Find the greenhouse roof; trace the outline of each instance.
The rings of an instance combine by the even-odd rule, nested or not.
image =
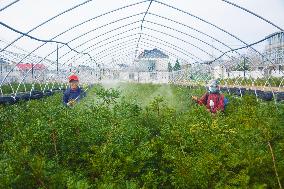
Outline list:
[[[46,69],[53,70],[65,70],[67,75],[80,65],[85,65],[95,70],[120,67],[120,65],[132,66],[138,58],[168,58],[170,63],[174,64],[177,59],[183,64],[202,64],[207,63],[212,66],[229,62],[234,65],[243,64],[243,60],[252,67],[256,67],[264,62],[268,67],[284,64],[284,47],[273,46],[276,53],[272,54],[267,53],[266,47],[267,39],[283,31],[284,5],[283,0],[252,0],[248,1],[242,0],[238,1],[228,0],[180,0],[176,1],[158,0],[108,0],[104,1],[86,0],[70,0],[66,1],[50,0],[35,1],[31,0],[1,0],[0,5],[0,26],[1,30],[0,45],[0,57],[8,62],[23,63],[44,64]],[[6,82],[6,78],[13,72],[8,71],[0,85]],[[283,70],[279,70],[277,77],[283,75]],[[266,75],[261,73],[262,78]],[[31,68],[27,74],[31,72]]]

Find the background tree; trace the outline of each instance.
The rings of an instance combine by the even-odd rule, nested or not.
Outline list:
[[[236,65],[234,71],[246,71],[250,70],[250,63],[247,57],[245,58],[240,58],[240,62]]]
[[[168,64],[168,72],[172,72],[173,70],[173,68],[170,62]]]
[[[173,68],[174,71],[177,71],[181,69],[180,63],[179,63],[178,59],[177,59],[175,64]]]

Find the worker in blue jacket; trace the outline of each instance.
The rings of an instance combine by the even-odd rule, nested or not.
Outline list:
[[[82,97],[86,96],[86,94],[83,90],[83,89],[79,87],[79,79],[77,75],[73,74],[74,75],[69,76],[69,83],[70,87],[65,90],[63,97],[63,103],[68,106],[71,107],[75,105]]]

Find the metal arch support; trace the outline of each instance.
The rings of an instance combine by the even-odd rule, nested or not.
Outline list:
[[[144,13],[140,13],[133,15],[117,20],[113,22],[111,22],[102,26],[98,27],[99,28],[103,27],[112,23],[119,22],[117,21],[123,20],[127,18],[133,17],[137,15],[143,14]],[[205,35],[210,37],[224,45],[229,48],[232,49],[229,47],[228,46],[217,39],[213,38],[213,37],[206,34],[200,31],[193,28],[190,29],[193,29]],[[72,40],[73,41],[81,37],[82,36],[86,35],[84,34],[82,34],[82,35],[75,38],[68,42],[69,44]],[[162,16],[160,16],[149,12],[148,14],[154,15],[160,17]],[[86,33],[86,34],[92,31],[96,30],[97,29],[93,29],[87,32]],[[171,20],[164,17],[161,17],[168,20]],[[144,21],[149,22],[151,21],[144,20]],[[190,36],[195,38],[197,39],[199,38],[193,37],[195,36]],[[183,24],[175,21],[174,21],[175,22],[181,24]],[[183,32],[181,33],[183,33],[187,35],[189,35]],[[157,23],[155,24],[160,25],[162,24],[158,24]],[[212,47],[209,43],[208,45],[210,45]],[[213,47],[213,48],[217,49],[214,47]],[[153,23],[155,22],[150,22]],[[172,19],[171,21],[173,21]],[[187,27],[189,27],[188,25]],[[182,31],[178,31],[180,32]],[[202,41],[201,39],[200,41]]]
[[[58,17],[62,15],[79,7],[83,5],[92,1],[93,0],[88,0],[84,2],[74,6],[74,7],[68,9],[64,11],[49,19],[45,21],[33,28],[24,34],[28,34],[33,31],[47,23]],[[11,43],[9,44],[0,51],[1,52],[6,49],[13,44],[26,35],[22,35],[19,37]]]
[[[163,32],[158,31],[147,27],[145,27],[145,28],[161,33],[175,38],[185,42],[186,43],[191,45],[205,53],[209,55],[209,56],[213,56],[211,55],[204,50],[200,48],[195,45],[184,40],[173,36],[165,33]],[[212,47],[222,53],[224,52],[220,50],[204,41],[199,39],[199,41],[200,41],[210,46],[211,47]],[[89,50],[88,54],[90,52]],[[60,59],[62,57],[61,55]],[[86,43],[81,43],[84,44]],[[192,37],[194,37],[193,35]],[[81,46],[80,44],[79,46]],[[230,56],[229,58],[231,58]]]
[[[185,55],[196,61],[197,60],[188,55],[189,54],[191,54],[192,56],[196,56],[192,54],[188,52],[187,52],[188,54],[187,54],[181,51],[185,51],[185,50],[174,45],[167,42],[163,41],[165,43],[169,44],[168,46],[167,44],[167,46],[174,49],[179,52],[180,52]],[[109,42],[105,44],[100,46],[101,48],[101,46],[105,46],[106,44],[113,43],[113,42],[118,40],[122,38],[120,38]],[[99,48],[98,46],[97,48],[95,48],[87,52],[90,53],[92,51],[93,51]],[[131,35],[123,37],[124,38],[135,35],[136,35],[138,34],[134,34],[132,35]],[[65,63],[73,59],[71,57],[69,60],[65,62]],[[130,41],[135,40],[133,39],[129,40],[127,41]],[[200,60],[202,60],[197,57],[196,58]],[[177,48],[181,50],[179,50],[175,49]],[[171,47],[172,46],[173,46],[176,48]],[[90,48],[92,47],[88,47],[88,49]],[[160,44],[162,44],[161,42]],[[92,46],[94,46],[93,44]],[[170,47],[169,45],[170,45],[171,45]]]
[[[41,63],[43,61],[49,56],[54,53],[54,51],[50,53],[43,58],[38,62],[35,64]],[[62,64],[63,65],[65,65],[66,62]]]
[[[122,35],[128,32],[129,32],[139,29],[139,27],[134,27],[136,28],[132,28],[123,32],[121,32],[117,35],[110,37],[104,40],[102,40],[96,43],[91,45],[92,46],[89,46],[82,51],[83,52],[89,49],[94,46],[106,41],[107,40],[111,39],[120,35]],[[96,36],[95,38],[93,38],[85,42],[85,44],[97,38]],[[73,57],[68,60],[68,61],[71,60],[71,59],[76,57],[78,55],[74,55]],[[104,45],[101,45],[97,48],[99,48],[106,45],[107,44],[102,44]],[[82,57],[83,56],[82,54],[77,58],[76,59],[76,60]],[[66,55],[67,55],[66,53],[65,55],[60,57],[61,58],[62,58]],[[90,51],[86,52],[89,54],[89,52],[92,52]],[[138,35],[136,34],[131,34],[134,35]],[[81,46],[84,44],[80,45]]]
[[[272,22],[257,14],[243,7],[241,7],[241,6],[234,3],[226,0],[221,0],[224,2],[229,4],[242,10],[249,13],[250,14],[251,14],[256,17],[257,17],[262,20],[278,29],[281,31],[284,31],[283,29]]]
[[[167,4],[159,1],[157,0],[153,0],[156,2],[163,5],[178,11],[188,15],[197,19],[207,24],[212,26],[217,29],[227,34],[241,42],[245,45],[247,45],[243,48],[249,47],[264,58],[272,64],[274,64],[273,62],[268,59],[269,58],[264,57],[264,55],[255,49],[256,48],[251,47],[251,45],[242,40],[238,37],[222,28],[214,24],[213,23],[203,19],[186,11],[182,10],[178,8]]]
[[[113,48],[114,50],[118,48],[124,47],[125,46],[129,44],[130,46],[130,44],[134,44],[134,43],[130,41],[134,41],[134,40],[139,38],[135,38],[131,40],[128,40],[131,42],[126,44],[123,46],[119,45],[113,46],[116,48]],[[166,50],[160,47],[158,48],[160,49],[167,53],[173,55],[171,56],[178,57],[180,59],[185,60],[185,59],[178,56],[174,54],[173,54]],[[150,43],[144,42],[143,41],[141,42],[145,47],[146,45],[144,44],[148,44],[148,47],[155,46],[157,46]],[[192,59],[196,61],[195,59],[187,55],[185,55]],[[110,55],[112,55],[112,53],[110,53],[106,56],[103,57],[106,57]],[[103,59],[101,58],[102,59],[97,59],[99,60]],[[128,45],[127,47],[129,47]],[[118,51],[114,51],[116,52]]]
[[[160,49],[167,53],[168,54],[172,55],[174,57],[187,62],[188,60],[185,59],[181,57],[171,53],[159,47],[159,49]],[[149,47],[149,48],[153,47],[153,44],[149,43],[146,43],[141,41],[141,44],[145,47]],[[148,44],[150,45],[147,45]]]
[[[118,49],[125,46],[128,46],[134,43],[133,41],[137,38],[135,38],[130,40],[129,39],[130,43],[124,43],[129,41],[128,40],[121,43],[117,45],[112,46],[103,50],[98,53],[93,55],[95,57],[99,57],[97,56],[105,52],[111,52],[113,50]]]
[[[136,23],[140,21],[135,21],[130,23],[119,27],[106,32],[102,34],[88,40],[82,43],[81,43],[75,47],[74,47],[75,49],[84,45],[87,43],[89,43],[89,42],[105,35],[112,32],[122,28],[126,26],[134,25]],[[60,57],[59,59],[62,58],[71,52],[72,51],[69,51],[67,52],[61,56]],[[135,28],[131,28],[133,29],[130,29],[126,31],[123,32],[126,32],[131,31]],[[78,39],[79,39],[79,37],[75,37]],[[70,40],[73,41],[74,41],[74,39]],[[135,29],[138,28],[137,26]]]
[[[176,37],[172,35],[168,34],[164,32],[153,29],[147,27],[143,27],[152,31],[153,31],[157,32],[161,34],[166,35],[173,38],[177,39],[185,43],[190,45],[203,52],[211,57],[212,57],[214,56],[208,53],[208,52],[201,48],[193,44],[178,37]],[[219,51],[219,52],[223,53],[223,51],[219,50],[221,49],[215,48],[213,45],[212,48],[214,48],[214,49]],[[201,40],[202,42],[208,45],[209,45],[208,43]]]
[[[211,45],[207,43],[202,40],[199,39],[200,42],[201,41],[212,47],[212,45]],[[219,42],[231,49],[230,47],[229,47],[225,44],[220,41]],[[221,51],[213,46],[213,49],[214,48],[221,52],[223,51]],[[155,23],[155,24],[163,26],[163,25]],[[189,35],[183,32],[181,33],[184,33],[185,35]],[[199,38],[197,38],[193,36],[190,36],[196,38],[197,39]],[[218,40],[214,38],[217,42]],[[208,36],[207,34],[203,33],[204,34]],[[198,30],[197,30],[197,31],[201,32]],[[210,36],[211,38],[213,37],[211,36]],[[237,52],[236,52],[236,53],[240,54]],[[153,13],[148,13],[151,14]],[[151,21],[146,21],[149,22]],[[150,22],[153,23],[155,22]],[[140,12],[139,14],[141,14]],[[165,25],[164,27],[166,27]],[[181,32],[180,30],[179,32]]]
[[[165,41],[159,39],[157,40],[162,41],[167,44],[168,44],[168,48],[169,46],[169,45],[176,48],[175,50],[178,49],[180,49],[179,52],[182,52],[182,53],[187,55],[188,56],[187,54],[189,54],[190,54],[200,60],[202,60],[198,57],[197,57],[191,53],[189,52],[185,53],[181,51],[185,51],[185,52],[187,51],[179,47],[177,47],[177,46]],[[111,43],[120,39],[122,38],[120,38],[118,39],[117,39],[113,41],[111,41],[105,44],[100,46],[101,48],[101,46],[105,46],[107,44]],[[87,52],[89,53],[99,48],[99,47],[94,49],[93,49]],[[92,46],[87,48],[88,49],[96,45],[97,44],[93,45]],[[131,36],[135,35],[139,35],[137,34],[132,34],[134,35],[129,35]],[[148,35],[148,36],[153,37],[153,36]],[[126,36],[127,37],[122,37],[125,38],[130,36],[127,36]],[[146,33],[145,35],[147,35]]]
[[[132,17],[138,15],[142,14],[143,13],[139,13],[137,14],[123,18],[112,22],[104,25],[97,28],[96,29],[106,26],[112,23],[115,23],[121,20],[125,20],[124,19]],[[39,62],[38,63],[42,62],[44,60],[51,55],[57,51],[55,50],[53,51],[47,55]],[[79,38],[80,36],[81,38],[84,34],[71,40],[66,43],[69,43]],[[56,36],[57,37],[63,34],[64,33],[66,32],[64,32]],[[60,47],[59,48],[59,49],[63,47],[64,45]],[[73,50],[68,51],[70,52]],[[68,31],[70,30],[69,28]],[[73,26],[72,28],[74,28]],[[95,30],[94,28],[93,30]]]
[[[121,52],[127,52],[127,54],[131,54],[131,53],[136,51],[131,48],[134,47],[132,46],[134,45],[123,48],[118,51],[113,52],[108,54],[104,56],[99,59],[98,60],[99,63],[100,61],[105,59],[106,58],[113,56],[120,55],[116,57],[123,57],[124,54]],[[131,50],[132,49],[132,52]]]
[[[113,50],[118,49],[125,46],[131,46],[129,45],[133,46],[131,45],[136,43],[132,41],[136,40],[134,39],[130,39],[132,40],[128,40],[121,43],[117,45],[113,46],[109,47],[111,48],[104,49],[104,50],[99,52],[99,53],[92,55],[95,57],[97,57],[97,55],[102,54],[102,53],[108,51],[106,52],[111,52]],[[160,48],[159,46],[159,50],[160,49],[167,53],[168,54],[172,55],[173,56],[177,57],[177,56],[171,53],[170,52]],[[181,59],[186,60],[180,57],[177,58]],[[127,42],[130,41],[130,42],[125,44],[123,43]],[[152,48],[149,46],[151,45],[147,46],[148,47]],[[125,45],[120,45],[123,44]]]
[[[204,43],[210,46],[210,47],[213,47],[215,49],[221,52],[223,52],[218,49],[215,47],[205,42],[204,41],[199,39],[199,38],[196,38],[196,37],[189,35],[190,36],[196,39],[198,39],[199,41],[202,41]],[[132,17],[138,15],[138,14],[134,15],[128,17]],[[188,34],[185,33],[183,31],[182,33],[184,33],[185,35],[188,35]],[[163,25],[155,23],[155,24],[163,26]],[[146,22],[150,22],[150,21],[145,20]],[[81,45],[78,45],[76,48],[78,47],[81,46]],[[77,40],[79,37],[76,37]],[[88,42],[92,40],[89,40],[87,41]],[[74,39],[70,41],[74,41]],[[86,43],[82,43],[82,45]],[[99,36],[95,37],[98,38]],[[63,56],[60,57],[61,59]],[[139,14],[142,14],[142,13],[139,13]],[[149,14],[152,14],[152,13],[149,13]],[[151,23],[154,23],[154,22],[151,22]],[[130,25],[131,23],[127,25]],[[106,24],[106,25],[109,25],[109,24]],[[126,18],[128,18],[127,16]],[[135,22],[133,22],[134,24]],[[165,28],[166,26],[164,26]],[[169,26],[168,28],[170,28]],[[181,31],[179,31],[180,33]],[[109,32],[107,32],[108,34]],[[93,31],[91,30],[91,31]],[[83,35],[85,35],[83,34]],[[123,18],[124,19],[124,18]],[[116,22],[116,21],[115,21]],[[137,21],[138,22],[138,21]],[[119,27],[120,28],[120,27]],[[94,29],[93,29],[94,30]],[[112,31],[112,30],[111,30]],[[178,31],[178,30],[177,30]],[[87,32],[88,33],[88,32]],[[93,38],[94,39],[94,38]],[[217,40],[217,39],[216,39]],[[222,42],[221,42],[222,43]],[[69,53],[69,52],[68,52]],[[67,53],[66,53],[67,54]]]
[[[75,53],[79,53],[79,52],[69,46],[68,43],[66,43],[58,41],[50,40],[40,39],[35,37],[28,34],[26,34],[6,24],[2,22],[0,22],[0,26],[1,25],[15,32],[16,33],[18,33],[30,38],[31,39],[41,42],[48,43],[48,42],[60,44],[67,46],[70,50],[77,52]]]
[[[126,26],[129,26],[134,24],[140,22],[140,20],[136,21],[135,21],[116,28],[108,31],[100,35],[95,37],[95,38],[90,39],[80,44],[73,48],[75,48],[75,49],[91,41],[92,40],[96,39],[107,34],[122,28]],[[67,42],[69,43],[78,39],[86,35],[91,32],[106,26],[111,24],[109,23],[107,24],[106,24],[97,28],[91,30],[81,35],[76,37],[69,41]],[[72,51],[70,51],[66,53],[59,58],[66,56],[65,55],[70,53]],[[110,23],[116,23],[118,21],[125,19],[124,17],[123,19],[120,19],[116,21]],[[140,13],[138,14],[136,15],[138,15],[142,14]],[[126,18],[130,18],[131,17],[126,17]]]
[[[179,47],[168,42],[155,37],[151,35],[145,34],[143,35],[145,35],[153,38],[167,44],[181,50],[186,52],[187,53],[191,55],[197,59],[202,60],[200,58],[193,54],[189,52],[188,52],[182,48]],[[145,38],[143,39],[150,40],[146,38]]]
[[[175,50],[196,61],[197,61],[196,59],[188,55],[188,54],[192,54],[188,52],[183,52],[183,49],[181,49],[176,46],[169,43],[166,44],[168,45],[163,44],[163,43],[151,40],[147,38],[144,38],[142,34],[141,39],[143,39],[147,41],[147,42],[143,42],[150,45],[153,45],[153,43],[146,43],[149,41],[152,42],[159,44],[160,44],[167,47]],[[198,59],[202,61],[200,58],[196,57]],[[160,46],[159,48],[161,49]]]
[[[192,35],[190,35],[186,33],[181,31],[168,26],[162,25],[164,24],[160,24],[150,21],[145,21],[156,25],[158,25],[164,27],[168,29],[170,29],[174,31],[178,32],[190,37],[195,39],[209,46],[222,53],[224,52],[222,51],[218,48],[217,48],[214,46],[204,41],[199,38],[196,37]],[[158,32],[163,34],[168,35],[175,38],[179,39],[181,38],[178,38],[160,31],[146,27],[143,27],[153,31]],[[200,47],[195,47],[198,48]]]
[[[195,31],[208,37],[216,41],[226,47],[232,50],[232,48],[223,42],[214,37],[210,35],[195,28],[180,22],[173,20],[169,18],[165,17],[152,13],[148,13],[149,15],[153,15],[153,16],[161,18],[172,22],[180,25]],[[149,22],[151,21],[146,21]],[[178,29],[177,31],[179,31]]]
[[[25,33],[28,34],[33,31],[49,22],[58,17],[79,7],[83,5],[92,1],[94,0],[88,0],[64,11],[43,22],[30,30],[27,32]],[[97,18],[108,14],[111,13],[115,12],[119,10],[140,4],[148,1],[149,0],[145,0],[140,2],[132,4],[122,7],[119,8],[100,15],[88,20],[77,25],[65,31],[66,32],[71,30],[75,28],[92,20]],[[1,52],[6,49],[20,39],[26,35],[23,35],[21,36],[5,47],[0,51]],[[56,37],[58,37],[57,35]]]
[[[156,45],[154,45],[150,43],[144,42],[142,40],[141,45],[142,43],[144,47],[145,46],[149,48],[153,48],[151,47],[154,46],[160,49],[164,52],[165,52],[170,55],[174,57],[184,61],[187,62],[189,61],[177,55],[170,52],[163,48],[159,47]],[[188,56],[190,59],[195,60],[194,58]]]
[[[255,49],[250,46],[252,46],[256,44],[260,43],[270,38],[271,36],[269,36],[265,38],[253,43],[249,44],[249,45],[238,48],[224,52],[224,53],[215,59],[209,62],[211,62],[211,63],[215,61],[216,61],[222,57],[226,54],[230,52],[236,51],[239,50],[250,47],[250,48]],[[275,65],[272,61],[265,57],[261,54],[262,57],[266,58],[266,60],[267,60],[273,65]],[[277,35],[277,33],[273,35],[272,36]],[[284,71],[281,70],[282,73],[284,73]]]
[[[211,57],[212,57],[214,56],[208,53],[208,52],[201,48],[200,48],[197,46],[191,43],[179,38],[173,36],[163,32],[156,30],[151,29],[146,27],[143,28],[149,29],[155,31],[159,33],[162,33],[163,34],[177,39],[183,41],[183,42],[191,45],[203,52],[210,56]],[[211,45],[206,42],[202,40],[198,39],[200,41],[210,46],[211,47],[212,47],[222,53],[224,53],[224,52],[216,48],[212,45]],[[233,58],[227,55],[226,55],[227,57],[233,60]]]
[[[94,17],[78,24],[60,33],[52,38],[50,39],[52,40],[72,30],[73,29],[78,27],[86,23],[98,18],[109,14],[123,9],[143,3],[149,1],[147,0],[128,5],[109,11],[100,15]],[[45,42],[45,43],[39,46],[33,50],[19,62],[14,66],[16,66],[27,57],[34,52],[46,44],[48,42]],[[53,19],[58,16],[59,16],[64,13],[59,13],[61,14],[57,15],[45,22],[44,22],[38,26],[37,27],[37,28]],[[14,68],[10,70],[10,71],[4,78],[0,84],[0,86],[2,86],[4,81],[5,81],[7,77],[15,67]],[[13,42],[8,45],[9,46],[11,45],[15,42]],[[92,59],[92,58],[89,54],[90,59]],[[1,50],[5,50],[5,47],[4,49]],[[36,28],[32,28],[35,29],[37,29]]]
[[[102,42],[102,41],[99,42],[90,46],[82,51],[83,52],[98,44]],[[107,40],[115,37],[122,34],[123,33],[124,33],[126,32],[122,32],[109,38],[102,40],[105,41]],[[94,50],[106,45],[110,43],[106,43],[106,44],[100,46],[94,49],[91,49],[93,50],[86,52],[89,53]],[[68,61],[74,58],[76,56],[73,56],[73,57],[68,60]],[[114,41],[109,42],[111,43]]]
[[[97,48],[99,48],[106,45],[120,40],[123,39],[133,36],[137,35],[139,34],[136,33],[129,35],[119,38],[118,38],[114,40],[101,45]],[[124,34],[122,32],[114,36],[108,38],[104,40],[100,41],[97,43],[90,46],[86,48],[81,52],[83,52],[89,49],[90,49],[98,44],[99,44],[105,41],[106,40],[111,39],[119,35],[120,35]],[[89,53],[93,51],[94,50],[96,49],[93,49],[87,52],[88,53]],[[69,61],[76,56],[76,55],[74,56],[67,61],[67,62]],[[136,28],[134,29],[136,29],[140,28],[138,27]],[[82,57],[81,55],[79,58]]]
[[[224,46],[228,48],[242,57],[245,57],[237,51],[233,51],[235,50],[223,42],[208,34],[201,31],[197,29],[182,23],[165,17],[152,13],[148,13],[148,14],[164,19],[178,24],[193,30],[206,36],[216,41]],[[183,34],[194,38],[198,40],[200,39],[196,37],[188,34],[179,30],[172,28],[168,26],[162,25],[164,24],[159,24],[151,21],[147,21],[146,19],[146,23],[147,22],[165,27],[169,29],[171,29],[175,31]],[[209,46],[214,48],[215,49],[213,45],[209,44],[208,44]],[[202,39],[201,41],[203,41]]]
[[[211,45],[198,38],[191,35],[188,36],[192,37],[206,44],[222,53],[224,52]],[[76,48],[81,46],[92,40],[104,35],[103,33],[102,35],[98,36],[87,41],[83,43],[82,43],[79,45],[74,48]],[[117,30],[115,29],[110,31],[109,31],[104,34],[109,33],[112,31]],[[132,25],[130,24],[135,23],[139,21],[134,21],[136,22],[133,22],[129,24],[126,25]],[[64,54],[64,55],[59,58],[61,58],[65,55],[69,53],[70,51]],[[187,35],[189,34],[187,34],[183,32],[186,36]],[[197,48],[200,48],[196,46],[195,46]],[[79,38],[78,36],[77,39]],[[152,23],[154,23],[153,21]],[[121,28],[120,26],[119,28]],[[157,31],[156,29],[155,31]],[[180,40],[182,40],[181,38]],[[193,44],[192,45],[194,46]]]
[[[104,15],[114,11],[117,11],[118,9],[111,11],[107,13],[101,14]],[[87,23],[85,22],[84,22],[80,24],[75,26],[70,29],[71,31],[71,29],[76,27],[84,23]],[[63,32],[64,33],[70,30],[65,30],[67,31]],[[118,8],[121,9],[126,7],[121,7],[123,8]],[[90,56],[89,54],[90,58],[92,57]],[[129,6],[131,6],[130,4]],[[100,14],[100,16],[101,16],[101,15]],[[98,17],[99,17],[99,16],[98,15]]]
[[[20,84],[21,86],[21,82],[18,86],[17,90],[18,90],[19,86]],[[23,76],[22,83],[23,81],[26,76],[24,78]],[[149,45],[154,46],[152,44]],[[179,58],[182,59],[184,58]],[[147,44],[149,44],[148,42]],[[15,92],[17,93],[17,91]],[[162,48],[162,50],[163,50],[163,49]],[[165,50],[164,49],[164,51],[165,51]],[[175,56],[175,55],[174,54],[174,56]],[[42,72],[43,74],[43,71]],[[49,79],[50,79],[50,78],[49,77]]]
[[[123,50],[127,48],[134,46],[129,44],[133,44],[133,41],[137,40],[139,38],[137,37],[130,40],[125,41],[128,42],[130,41],[132,43],[126,43],[126,44],[122,46],[123,45],[114,45],[116,46],[113,46],[117,48],[113,48],[112,51],[108,51],[111,52],[107,54],[103,54],[103,56],[98,56],[96,57],[96,61],[98,62],[105,57],[110,56],[108,55],[112,55],[112,52],[119,52],[119,50]]]
[[[0,12],[6,9],[16,3],[20,1],[21,0],[16,0],[12,2],[4,7],[0,9]]]
[[[49,55],[48,55],[40,61],[35,64],[37,64],[41,62],[46,58],[52,54],[51,52]],[[62,66],[66,64],[66,63],[65,61],[62,65]],[[28,74],[31,70],[30,70],[26,73]],[[136,35],[137,35],[137,34],[136,33]]]
[[[188,42],[178,38],[180,40],[184,41],[185,42],[195,47],[202,51],[202,52],[205,52],[207,54],[211,56],[209,53],[203,50],[204,50]],[[91,51],[88,51],[89,54]],[[92,49],[92,51],[96,49]],[[71,60],[72,58],[68,59]],[[102,45],[102,46],[105,46],[105,45]],[[83,50],[83,53],[85,50]],[[97,49],[100,47],[96,48]],[[161,33],[163,33],[162,31]],[[125,33],[125,32],[122,32]],[[146,27],[145,27],[146,28]],[[155,31],[156,31],[156,30]],[[156,38],[157,39],[157,38]],[[98,43],[97,43],[98,44]],[[93,55],[94,56],[94,55]],[[74,57],[73,57],[74,58]]]
[[[143,24],[146,16],[149,11],[150,8],[153,1],[154,0],[150,0],[150,2],[145,13],[141,22],[140,29],[140,33],[142,32],[143,28]],[[139,38],[137,42],[137,47],[136,47],[137,49],[141,38],[141,34],[140,34]]]
[[[119,56],[115,59],[110,58],[108,59],[104,59],[104,62],[112,62],[110,61],[115,60],[117,62],[122,61],[126,59],[132,59],[132,56],[131,56],[134,52],[135,54],[135,50],[131,50],[133,51],[126,51],[128,52],[122,51],[125,52],[119,55],[121,56]],[[102,62],[100,62],[100,65],[107,65]]]
[[[157,0],[153,0],[156,2],[163,5],[173,9],[177,11],[181,12],[197,19],[207,24],[212,26],[217,29],[227,34],[241,42],[246,45],[248,45],[248,44],[233,34],[214,24],[213,23],[203,19],[202,18],[192,14],[186,11],[182,10],[178,8],[167,4],[159,1]]]

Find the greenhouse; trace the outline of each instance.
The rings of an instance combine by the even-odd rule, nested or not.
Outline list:
[[[282,188],[284,183],[284,0],[239,0],[177,0],[173,1],[159,0],[60,0],[0,0],[0,183],[0,188],[46,189],[51,188],[85,189],[90,188],[117,189],[160,188]]]

